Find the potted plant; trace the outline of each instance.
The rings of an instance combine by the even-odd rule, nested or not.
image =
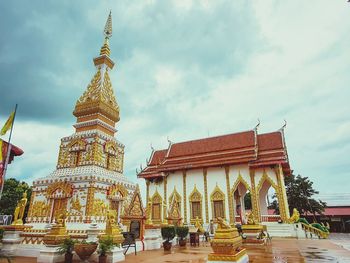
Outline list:
[[[72,251],[73,252],[75,241],[70,238],[65,238],[62,243],[61,242],[58,248],[58,252],[61,254],[65,254],[65,262],[68,263],[72,263],[73,255]]]
[[[175,227],[173,226],[166,226],[161,228],[161,234],[163,239],[165,239],[165,242],[164,240],[163,245],[164,251],[169,251],[171,249],[172,243],[170,242],[175,236]]]
[[[186,226],[180,226],[176,228],[176,233],[179,238],[179,243],[180,247],[185,247],[186,245],[187,240],[186,238],[189,232],[189,228]]]
[[[74,244],[74,250],[81,260],[84,261],[88,259],[96,250],[98,245],[97,244],[96,242],[86,242],[84,239],[83,241],[78,243],[78,242]]]
[[[107,261],[107,256],[106,254],[112,250],[114,246],[113,241],[113,237],[112,239],[109,235],[108,237],[101,239],[100,238],[98,250],[99,258],[99,263],[106,263]]]

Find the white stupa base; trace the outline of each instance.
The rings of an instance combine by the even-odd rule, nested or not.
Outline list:
[[[23,231],[13,230],[7,230],[5,229],[3,236],[2,243],[2,247],[1,249],[4,254],[9,256],[13,256],[16,255],[19,244],[20,246],[21,240],[20,233]]]
[[[249,258],[248,255],[245,255],[243,256],[239,259],[235,261],[209,261],[208,259],[207,263],[228,263],[232,262],[237,263],[247,263],[249,262]]]
[[[155,228],[153,229],[145,229],[144,241],[145,245],[145,250],[150,250],[159,249],[161,248],[162,240],[160,229],[155,229]]]
[[[113,263],[123,261],[125,260],[125,257],[123,253],[124,250],[122,248],[116,247],[112,250],[112,251],[107,253],[107,263]]]
[[[64,255],[58,253],[57,251],[57,247],[44,247],[44,248],[40,250],[40,254],[37,260],[38,263],[49,263],[64,262]]]

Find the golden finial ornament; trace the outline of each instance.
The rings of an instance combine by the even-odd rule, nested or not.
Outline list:
[[[101,57],[103,55],[110,56],[110,52],[109,43],[108,39],[112,36],[112,21],[111,10],[110,12],[106,22],[104,29],[104,34],[105,38],[103,46],[101,48],[100,53]]]
[[[108,18],[106,22],[104,30],[104,34],[106,38],[110,38],[112,35],[112,21],[111,10],[108,17]]]

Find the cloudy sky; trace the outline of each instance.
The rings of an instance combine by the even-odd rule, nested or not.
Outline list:
[[[103,41],[102,31],[110,8],[113,15],[113,36],[110,42],[113,58],[117,65],[111,75],[121,112],[117,138],[126,145],[124,174],[136,182],[135,169],[149,157],[151,143],[156,148],[167,148],[167,137],[174,142],[252,129],[260,118],[259,133],[278,130],[287,119],[286,138],[292,169],[298,174],[310,177],[321,194],[344,193],[349,192],[350,164],[350,4],[346,0],[328,1],[277,0],[251,1],[244,0],[212,1],[91,1],[49,0],[16,1],[0,1],[0,123],[4,122],[16,102],[19,106],[12,142],[24,149],[25,154],[10,165],[7,176],[29,181],[47,175],[55,169],[60,138],[72,134],[75,120],[72,113],[77,98],[82,94],[94,73],[92,58],[97,56]]]

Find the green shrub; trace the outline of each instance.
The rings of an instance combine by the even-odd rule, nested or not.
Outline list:
[[[59,252],[57,253],[64,254],[70,254],[72,253],[74,248],[74,244],[77,242],[75,241],[70,238],[65,238],[67,239],[64,239],[62,243],[61,242],[57,250]]]
[[[176,228],[176,233],[178,237],[182,240],[187,237],[187,236],[189,232],[189,228],[185,226],[180,226]]]
[[[161,234],[163,239],[167,239],[165,240],[168,241],[168,242],[174,238],[176,234],[175,231],[175,227],[173,226],[165,226],[167,227],[162,227],[161,230]]]
[[[105,238],[104,238],[99,241],[98,254],[102,256],[105,256],[107,252],[109,252],[113,249],[114,245],[113,242],[113,238],[109,236]]]

